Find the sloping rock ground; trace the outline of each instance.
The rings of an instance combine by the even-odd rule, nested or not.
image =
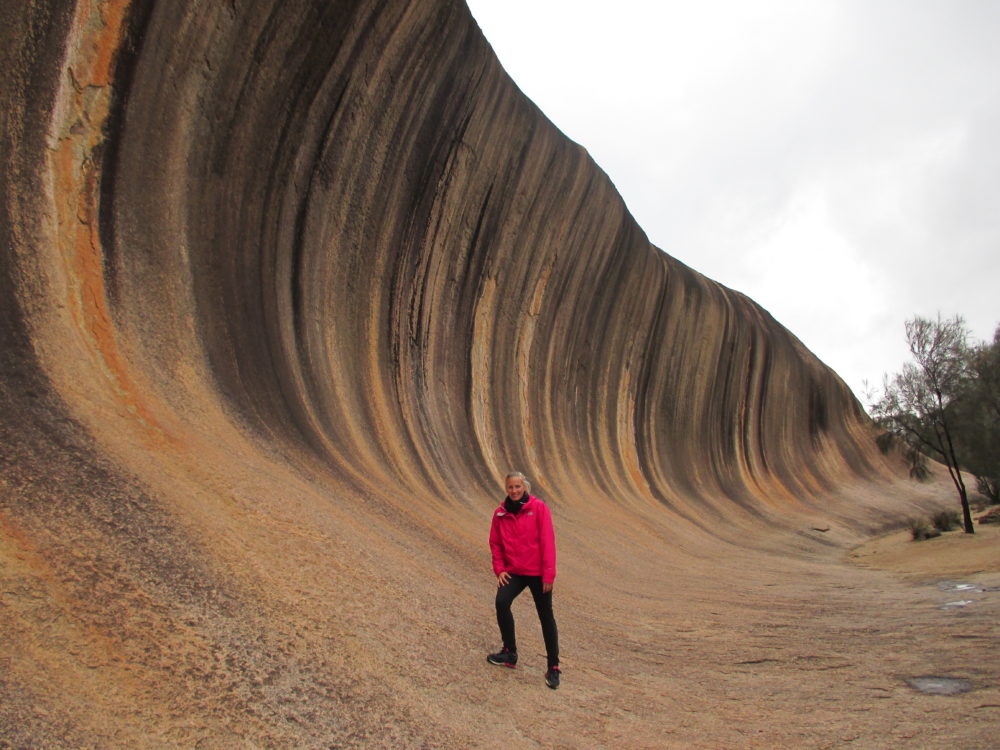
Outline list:
[[[125,0],[29,0],[0,6],[2,146],[0,585],[0,747],[884,747],[994,747],[998,724],[997,595],[960,610],[939,609],[938,587],[844,564],[845,550],[869,535],[950,499],[942,484],[915,486],[872,445],[871,427],[841,381],[753,302],[704,278],[649,245],[610,183],[581,148],[566,140],[507,79],[462,3],[440,0],[129,3]],[[567,678],[557,693],[542,686],[543,655],[529,600],[518,603],[523,668],[491,671],[482,657],[496,642],[486,531],[503,472],[523,468],[553,509],[561,552],[556,602]],[[920,675],[958,676],[974,688],[957,696],[924,696],[904,681]],[[1000,582],[986,570],[975,578],[985,588]]]

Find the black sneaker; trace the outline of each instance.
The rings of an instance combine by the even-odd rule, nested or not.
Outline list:
[[[486,659],[490,664],[512,668],[516,667],[517,661],[517,654],[516,650],[512,650],[505,647],[498,652],[493,654],[489,654]]]
[[[548,669],[545,675],[545,681],[547,686],[552,689],[558,689],[560,682],[560,668],[557,666],[553,666]]]

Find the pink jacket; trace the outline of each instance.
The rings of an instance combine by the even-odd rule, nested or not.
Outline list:
[[[556,552],[554,532],[550,511],[543,501],[531,495],[517,516],[508,512],[502,503],[494,512],[489,539],[492,556],[494,573],[498,575],[503,572],[520,575],[541,576],[544,583],[553,583],[556,575]]]

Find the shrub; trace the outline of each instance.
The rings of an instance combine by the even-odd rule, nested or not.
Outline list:
[[[910,529],[913,541],[919,541],[935,537],[940,536],[941,532],[935,528],[925,519],[917,519],[910,522]]]
[[[978,522],[981,524],[1000,524],[1000,508],[994,508],[980,517]]]
[[[977,487],[980,493],[984,495],[988,498],[990,504],[1000,504],[1000,479],[982,476],[977,476]]]
[[[942,532],[950,531],[959,526],[961,522],[960,514],[956,511],[940,511],[932,516],[931,520],[934,528]]]

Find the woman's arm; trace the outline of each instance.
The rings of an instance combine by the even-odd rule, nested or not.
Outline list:
[[[541,560],[543,591],[551,591],[556,575],[556,549],[554,531],[549,507],[543,503],[538,514],[539,545]]]
[[[506,563],[503,550],[503,546],[496,514],[494,513],[492,520],[489,541],[491,551],[493,570],[495,575],[499,577],[505,573]]]

